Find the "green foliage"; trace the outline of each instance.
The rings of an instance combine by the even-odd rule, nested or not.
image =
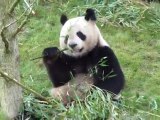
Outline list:
[[[146,11],[147,12],[151,12],[149,13],[154,14],[153,16],[157,18],[158,11],[153,9],[151,9],[143,3],[142,2],[141,4],[137,1],[119,0],[86,0],[88,1],[84,1],[84,5],[81,5],[82,3],[80,5],[76,6],[73,5],[72,1],[68,1],[67,4],[62,4],[62,8],[61,6],[59,9],[62,13],[75,14],[79,15],[83,15],[86,9],[89,8],[94,8],[97,13],[99,22],[103,23],[101,24],[103,25],[107,23],[108,25],[108,23],[114,26],[118,26],[133,27],[138,27],[137,25],[139,22],[140,21],[144,19]],[[157,22],[157,20],[151,19],[155,22]],[[66,6],[70,6],[72,4],[73,7],[68,7]]]
[[[59,46],[59,34],[61,26],[59,20],[61,13],[65,13],[70,17],[78,15],[83,15],[87,7],[93,8],[96,10],[98,17],[98,21],[97,23],[104,37],[113,49],[115,52],[123,69],[126,80],[126,85],[124,91],[122,92],[123,98],[121,103],[111,101],[109,96],[104,95],[101,90],[94,90],[93,94],[89,94],[83,102],[78,99],[69,106],[65,107],[58,101],[53,101],[53,106],[39,100],[26,91],[24,97],[24,104],[25,106],[23,114],[27,115],[28,118],[33,119],[77,119],[105,119],[111,116],[116,119],[131,120],[139,119],[152,120],[159,120],[160,108],[159,109],[160,104],[159,89],[160,89],[159,82],[160,75],[159,71],[160,67],[160,33],[159,35],[160,29],[160,5],[155,3],[148,5],[140,2],[128,0],[88,0],[86,1],[70,0],[61,1],[53,2],[46,1],[42,3],[38,1],[34,8],[36,15],[31,16],[30,20],[20,35],[19,42],[21,66],[20,65],[22,82],[47,97],[49,96],[48,91],[52,86],[41,60],[30,61],[31,59],[40,56],[45,47],[55,46]],[[18,14],[22,13],[23,7],[20,6],[17,10]],[[103,61],[100,62],[101,66],[105,65]]]
[[[59,120],[63,119],[84,120],[89,120],[100,119],[105,120],[110,118],[118,120],[120,119],[127,120],[130,118],[135,119],[147,119],[147,118],[151,119],[155,118],[155,120],[159,118],[160,117],[158,114],[154,114],[151,112],[156,111],[156,113],[160,112],[159,110],[158,103],[160,100],[160,98],[152,99],[154,98],[149,98],[146,96],[139,96],[138,94],[129,98],[125,99],[121,99],[120,101],[115,101],[111,100],[111,94],[107,94],[105,93],[101,90],[95,87],[91,90],[83,101],[78,98],[78,95],[76,100],[70,104],[66,106],[62,105],[59,101],[54,100],[52,105],[40,100],[34,98],[33,95],[29,95],[24,97],[24,111],[20,114],[23,114],[23,119],[29,118],[41,120],[47,119],[48,120],[52,119]]]
[[[0,120],[6,120],[7,119],[5,115],[0,108]]]
[[[96,89],[92,89],[92,92],[89,92],[88,95],[84,101],[81,101],[77,95],[77,100],[74,102],[73,102],[67,107],[64,106],[57,101],[53,101],[53,105],[49,105],[42,101],[36,99],[31,95],[24,97],[24,110],[25,114],[24,117],[26,118],[30,118],[41,119],[52,119],[50,118],[59,119],[70,119],[74,118],[75,120],[86,119],[95,119],[99,118],[104,119],[108,118],[109,114],[109,112],[112,112],[112,116],[116,117],[117,115],[117,113],[115,109],[117,108],[113,101],[112,102],[111,97],[108,93],[108,95],[105,95],[102,91],[97,88]],[[91,114],[88,114],[89,113]]]

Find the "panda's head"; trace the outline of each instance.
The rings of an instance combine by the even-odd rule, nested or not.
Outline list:
[[[93,49],[99,44],[102,46],[107,44],[103,39],[97,26],[96,25],[96,17],[94,12],[95,11],[91,9],[87,9],[86,12],[85,16],[73,18],[68,20],[66,16],[64,15],[62,15],[60,20],[62,25],[63,25],[61,29],[60,36],[60,45],[61,49],[63,49],[67,48],[69,50],[64,51],[67,55],[75,57],[79,57],[84,55],[91,51]]]

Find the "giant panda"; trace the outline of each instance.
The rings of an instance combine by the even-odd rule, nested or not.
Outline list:
[[[115,95],[119,95],[124,86],[125,81],[123,72],[116,56],[111,48],[102,36],[100,31],[96,24],[96,18],[95,13],[93,9],[87,9],[85,15],[80,17],[74,17],[76,18],[69,19],[64,15],[61,16],[60,21],[62,25],[59,41],[60,43],[60,49],[57,47],[49,47],[44,49],[42,55],[43,53],[43,61],[46,67],[49,76],[52,82],[54,87],[51,91],[51,95],[56,98],[60,99],[65,104],[69,102],[68,97],[69,95],[70,99],[74,99],[75,94],[80,97],[83,98],[87,92],[93,85],[105,91],[109,91]],[[59,50],[63,49],[64,51]]]

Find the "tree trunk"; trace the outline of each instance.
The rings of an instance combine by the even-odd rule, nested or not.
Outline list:
[[[2,36],[0,36],[0,69],[5,72],[7,73],[12,77],[18,80],[20,80],[19,65],[19,59],[18,42],[16,38],[17,37],[12,37],[13,34],[16,29],[16,24],[13,24],[6,29],[4,33],[6,38],[7,38],[9,44],[9,48],[10,52],[6,52],[6,50],[4,42],[2,40]],[[21,88],[13,83],[8,81],[2,76],[0,76],[0,108],[8,119],[12,119],[16,117],[18,114],[22,99],[22,92]],[[0,0],[0,31],[2,27],[14,21],[14,18],[6,14],[9,9],[9,8],[13,2],[13,0]]]

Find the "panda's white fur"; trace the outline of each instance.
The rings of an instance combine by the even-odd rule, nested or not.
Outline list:
[[[89,91],[93,84],[93,80],[92,76],[91,76],[88,74],[79,74],[70,81],[64,85],[56,88],[52,88],[50,92],[51,96],[52,96],[57,99],[61,101],[65,104],[69,103],[69,102],[74,100],[78,97],[79,99],[83,99],[87,94],[88,90]]]
[[[78,17],[70,19],[63,25],[60,34],[60,48],[62,49],[66,48],[70,49],[65,51],[64,50],[65,54],[72,56],[77,57],[84,55],[89,52],[98,44],[100,46],[109,46],[108,44],[103,38],[101,34],[99,29],[95,23],[96,22],[91,20],[87,21],[85,19],[83,15],[82,17]],[[86,39],[87,40],[83,41],[75,34],[79,31],[81,31],[85,36],[86,34]],[[77,44],[77,46],[73,49],[72,50],[69,46],[69,44]],[[65,37],[68,36],[69,36],[67,43],[66,45],[65,43]],[[83,48],[83,49],[80,53],[79,50]]]

